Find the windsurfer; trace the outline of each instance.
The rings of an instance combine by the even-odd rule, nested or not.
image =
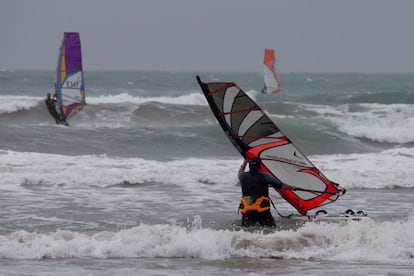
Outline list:
[[[57,111],[56,104],[56,92],[52,97],[50,93],[47,93],[46,100],[45,98],[45,103],[47,107],[49,112],[55,120],[56,124],[58,124],[62,123],[66,125],[68,125],[63,114],[62,110],[58,110],[60,111],[60,115]]]
[[[55,120],[56,124],[59,124],[60,120],[59,114],[57,113],[56,108],[56,99],[51,97],[51,94],[49,93],[47,93],[47,96],[45,100],[45,103],[47,107],[49,112]]]
[[[258,221],[262,226],[275,227],[276,225],[274,219],[270,211],[269,186],[270,185],[276,189],[286,189],[295,190],[296,187],[283,183],[278,179],[266,173],[260,171],[260,159],[254,158],[249,160],[249,172],[245,172],[246,165],[248,161],[245,159],[240,168],[238,176],[241,185],[242,193],[241,203],[239,209],[242,214],[241,226],[245,227],[254,226]]]

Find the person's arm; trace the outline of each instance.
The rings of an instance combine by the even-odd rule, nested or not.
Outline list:
[[[283,190],[287,190],[285,189],[290,190],[296,190],[297,188],[297,187],[283,183],[281,188],[279,189]]]
[[[247,164],[247,160],[244,160],[241,166],[240,167],[239,172],[244,172]]]
[[[240,176],[244,173],[245,167],[246,169],[247,160],[244,160],[244,161],[240,167],[238,174],[239,179],[240,181]]]
[[[264,176],[266,181],[272,186],[276,189],[281,190],[286,190],[284,189],[292,190],[296,190],[296,187],[294,186],[283,183],[278,179],[266,173],[262,173]]]
[[[265,181],[270,185],[276,189],[281,189],[283,185],[283,183],[278,179],[272,176],[267,173],[261,172],[261,173],[264,177]]]

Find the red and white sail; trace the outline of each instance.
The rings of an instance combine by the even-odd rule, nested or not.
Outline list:
[[[204,83],[197,77],[198,82],[217,120],[232,143],[245,159],[260,158],[262,162],[261,170],[275,176],[284,183],[303,189],[295,191],[289,190],[279,190],[280,195],[291,204],[300,214],[304,215],[310,210],[337,200],[344,190],[324,176],[320,170],[314,166],[310,160],[304,155],[267,115],[261,107],[233,82],[218,82]]]

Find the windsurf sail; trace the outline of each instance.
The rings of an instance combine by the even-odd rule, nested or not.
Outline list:
[[[274,51],[274,49],[265,49],[264,56],[264,87],[262,90],[263,93],[272,94],[278,94],[281,90],[281,88],[279,80],[277,73],[275,69],[275,63],[276,59]]]
[[[300,214],[305,215],[310,210],[335,201],[346,191],[338,185],[326,178],[319,169],[314,166],[310,160],[303,154],[269,117],[264,110],[238,86],[231,82],[219,82],[203,83],[197,75],[198,82],[217,120],[234,146],[245,159],[261,158],[261,170],[275,176],[284,183],[298,187],[297,191],[287,190],[279,190],[280,195],[291,204]]]
[[[82,66],[81,46],[79,33],[75,32],[65,32],[59,52],[57,67],[56,72],[55,89],[57,102],[66,120],[71,117],[85,106],[85,89]]]

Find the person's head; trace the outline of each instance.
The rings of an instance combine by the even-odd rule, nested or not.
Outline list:
[[[249,168],[250,172],[256,172],[260,170],[260,163],[261,165],[260,159],[256,158],[253,158],[249,160]]]
[[[47,97],[48,99],[51,98],[51,94],[49,93],[47,93]]]

